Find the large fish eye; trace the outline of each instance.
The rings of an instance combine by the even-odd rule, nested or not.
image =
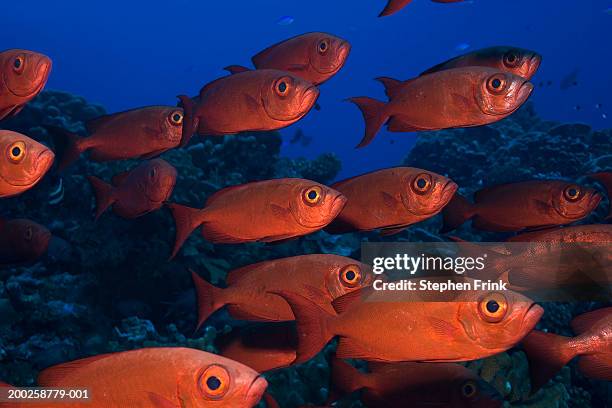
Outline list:
[[[322,191],[321,187],[317,186],[312,186],[304,191],[303,194],[303,199],[306,204],[311,206],[315,205],[319,203],[322,197]]]
[[[502,93],[506,86],[506,81],[505,76],[499,74],[495,75],[494,75],[488,79],[487,83],[487,87],[490,92],[496,94]]]
[[[174,111],[169,115],[169,119],[172,124],[178,126],[182,124],[183,120],[183,113],[179,111]]]
[[[229,389],[230,383],[230,377],[228,372],[224,367],[217,365],[212,365],[205,370],[200,377],[199,382],[199,387],[206,398],[213,399],[220,399],[226,394]]]
[[[13,61],[13,70],[17,73],[21,73],[23,70],[25,65],[25,61],[24,57],[20,55],[20,56],[15,57]]]
[[[412,189],[418,194],[424,194],[428,192],[431,188],[432,184],[432,179],[430,175],[426,173],[421,173],[415,177],[412,183]]]
[[[519,62],[519,58],[517,54],[516,53],[511,51],[504,55],[504,64],[509,67],[515,67],[517,66]]]
[[[275,84],[275,89],[276,93],[280,96],[286,96],[289,92],[291,83],[289,78],[285,77],[278,79],[276,83]]]
[[[345,267],[340,271],[340,279],[343,285],[347,286],[352,288],[358,286],[361,282],[362,276],[360,268],[356,265],[349,265]]]
[[[317,48],[319,53],[322,54],[326,53],[329,48],[329,41],[326,39],[322,39],[318,44]]]
[[[508,306],[507,301],[504,295],[500,293],[491,293],[486,296],[480,301],[478,306],[480,314],[485,321],[492,323],[496,323],[501,321],[505,317],[507,310]]]
[[[26,241],[30,241],[32,239],[33,235],[33,230],[31,226],[29,226],[25,231],[24,237]]]
[[[10,161],[14,163],[18,163],[22,161],[25,156],[26,152],[26,147],[25,143],[21,141],[18,141],[11,144],[8,149],[8,157]]]
[[[566,187],[564,191],[564,195],[566,199],[573,202],[573,201],[577,201],[580,197],[581,193],[581,190],[579,186],[573,185],[569,185],[571,186]]]
[[[477,384],[473,381],[469,380],[462,384],[461,391],[462,395],[467,398],[471,398],[476,395],[476,394],[478,390]]]

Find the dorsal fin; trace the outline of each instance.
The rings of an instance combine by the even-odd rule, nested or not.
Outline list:
[[[233,75],[234,74],[250,71],[250,69],[246,67],[239,65],[232,65],[224,67],[224,71],[225,70],[229,72]]]
[[[112,177],[111,182],[114,186],[118,186],[126,179],[129,174],[128,170],[123,172],[119,173],[116,174]]]
[[[89,134],[93,134],[97,132],[99,128],[105,125],[116,117],[125,112],[118,112],[120,113],[109,114],[100,116],[96,118],[90,120],[85,123],[86,128]]]
[[[463,56],[457,56],[459,57],[454,57],[450,59],[436,65],[435,65],[418,75],[421,76],[429,74],[436,72],[443,71],[447,69],[446,66],[450,63],[457,60]]]
[[[399,80],[388,77],[379,77],[375,79],[382,83],[385,88],[385,92],[388,98],[391,99],[397,95],[398,89],[402,86],[403,82]]]
[[[38,385],[44,387],[50,387],[60,383],[66,376],[70,375],[73,371],[78,370],[96,361],[109,357],[112,354],[108,353],[90,357],[49,367],[40,373],[37,380]]]
[[[571,326],[573,331],[577,334],[581,334],[589,331],[592,327],[603,319],[607,317],[612,316],[612,307],[608,307],[600,309],[585,313],[574,318],[571,322]]]

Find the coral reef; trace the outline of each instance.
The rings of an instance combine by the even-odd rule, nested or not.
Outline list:
[[[213,245],[194,233],[174,262],[167,262],[174,236],[172,218],[164,209],[131,221],[122,219],[109,212],[93,222],[94,196],[84,175],[95,175],[104,179],[135,165],[134,161],[98,163],[82,159],[63,173],[50,175],[34,189],[17,198],[3,200],[0,204],[1,217],[27,217],[47,226],[54,235],[48,255],[37,264],[0,268],[0,379],[19,385],[33,385],[38,371],[55,363],[101,353],[157,345],[182,345],[211,351],[218,333],[225,333],[241,323],[231,321],[224,312],[217,313],[198,334],[193,334],[196,317],[195,294],[187,268],[193,268],[215,284],[222,284],[229,269],[267,259],[319,252],[358,257],[360,241],[381,240],[376,233],[333,235],[322,232],[283,244]],[[529,105],[504,122],[480,128],[443,131],[419,135],[417,144],[406,157],[405,164],[447,174],[460,185],[463,193],[471,193],[484,185],[530,178],[576,178],[612,166],[611,131],[593,131],[586,125],[565,125],[541,120]],[[177,168],[179,176],[171,201],[200,207],[209,195],[221,187],[274,177],[303,177],[329,184],[340,170],[340,161],[332,154],[325,154],[313,160],[280,158],[281,137],[275,132],[199,139],[188,148],[165,153],[162,157]],[[603,407],[611,385],[585,379],[571,365],[535,396],[529,396],[526,355],[518,348],[502,355],[467,364],[504,394],[507,406],[526,407]],[[52,145],[42,125],[55,125],[85,135],[84,122],[105,112],[102,107],[87,103],[83,98],[56,91],[45,91],[15,118],[2,123],[3,127],[18,131]],[[316,358],[304,364],[268,374],[270,389],[283,407],[294,407],[305,403],[324,404],[327,394],[331,345]],[[550,304],[539,328],[569,335],[568,324],[572,316],[596,306],[591,304]],[[398,236],[381,239],[407,241],[440,241],[438,218],[410,228]],[[479,240],[500,238],[464,227],[457,233],[467,239]],[[362,406],[354,399],[341,402],[340,407]],[[604,215],[603,208],[589,220],[600,220]]]

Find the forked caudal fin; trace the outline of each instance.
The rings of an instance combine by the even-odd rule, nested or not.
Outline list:
[[[532,331],[523,341],[522,343],[528,358],[531,381],[531,393],[533,394],[543,386],[553,377],[577,354],[569,346],[570,338],[548,333],[537,331]]]
[[[91,185],[96,197],[96,209],[95,220],[98,220],[101,215],[113,204],[116,200],[113,195],[113,186],[94,176],[86,176]]]
[[[365,134],[362,140],[357,146],[357,148],[363,147],[371,143],[371,142],[389,117],[384,113],[385,103],[368,97],[353,97],[348,100],[352,102],[361,110],[365,123]]]
[[[54,126],[44,126],[53,141],[55,148],[55,152],[57,156],[57,171],[61,171],[77,160],[82,153],[86,150],[81,141],[85,139],[77,135],[62,128]]]
[[[304,362],[309,360],[319,353],[328,342],[335,336],[329,329],[329,323],[335,316],[324,310],[318,305],[306,298],[297,294],[290,292],[280,291],[278,292],[269,292],[282,297],[288,303],[292,310],[296,320],[296,324],[298,340],[298,346],[296,352],[295,364]]]
[[[175,242],[170,259],[173,259],[176,255],[193,230],[194,230],[203,223],[202,210],[172,203],[165,204],[171,211],[175,220],[176,235],[175,236]]]
[[[224,306],[224,303],[218,302],[219,294],[224,290],[213,285],[202,278],[193,270],[189,269],[195,286],[197,296],[198,308],[198,320],[196,330],[197,331],[208,318],[217,310]]]
[[[367,374],[362,373],[356,368],[344,361],[335,357],[331,361],[331,385],[327,403],[330,404],[340,399],[344,396],[367,387]]]

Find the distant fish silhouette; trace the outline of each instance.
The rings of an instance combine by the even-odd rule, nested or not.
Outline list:
[[[303,131],[300,129],[298,129],[293,136],[290,141],[290,144],[295,144],[299,143],[303,146],[306,147],[310,145],[312,141],[312,137],[305,135]]]
[[[580,70],[577,67],[561,80],[560,85],[560,89],[562,90],[566,90],[574,86],[578,86],[578,75]]]

